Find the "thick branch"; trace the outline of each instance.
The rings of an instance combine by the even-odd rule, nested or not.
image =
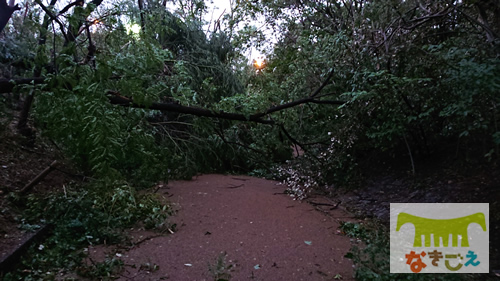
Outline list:
[[[489,42],[494,42],[495,39],[499,37],[490,27],[487,23],[488,22],[484,20],[484,23],[481,22],[473,18],[468,15],[463,11],[461,9],[457,9],[457,11],[461,13],[470,23],[475,24],[481,26],[485,31]]]
[[[95,58],[94,60],[95,53],[97,49],[92,40],[92,38],[89,25],[90,24],[86,23],[85,27],[89,43],[88,48],[87,47],[88,52],[85,59],[83,63],[86,64],[90,62],[92,62],[94,69],[95,67]]]
[[[141,28],[144,32],[145,28],[145,24],[144,11],[143,2],[142,0],[138,0],[138,5],[140,13],[141,27]]]
[[[66,34],[63,23],[40,1],[42,0],[35,0],[35,1],[49,17],[59,25],[60,29],[61,32],[66,41],[68,40],[67,34]]]
[[[403,15],[392,21],[388,26],[387,30],[391,29],[392,30],[388,36],[386,35],[385,31],[381,31],[384,37],[384,40],[375,46],[377,49],[384,45],[392,39],[394,35],[402,29],[412,31],[421,25],[425,24],[433,19],[443,17],[448,15],[448,7],[441,11],[431,14],[410,20],[407,22]],[[408,11],[404,14],[406,15],[411,12],[417,8],[413,8]],[[414,23],[409,26],[408,23]],[[386,48],[387,51],[387,45]]]
[[[61,15],[68,11],[71,7],[78,5],[79,6],[83,6],[84,2],[83,0],[76,0],[76,1],[69,4],[62,9],[58,14],[59,15]]]
[[[57,160],[55,160],[45,169],[39,174],[30,182],[22,188],[19,192],[21,193],[25,193],[29,191],[37,184],[42,180],[52,171],[53,171],[58,163]]]
[[[280,128],[285,135],[293,144],[298,146],[304,151],[306,151],[304,145],[300,143],[288,133],[288,132],[285,128],[281,123]]]
[[[87,4],[87,8],[84,10],[78,11],[75,9],[73,16],[75,16],[80,19],[78,21],[75,25],[70,24],[68,28],[68,37],[65,43],[65,45],[76,41],[77,36],[80,34],[79,31],[82,26],[87,18],[103,1],[104,0],[94,0],[89,3],[94,5],[93,9],[91,9]]]
[[[309,97],[301,99],[287,103],[267,109],[265,112],[255,114],[256,117],[262,117],[271,113],[279,111],[296,106],[301,104],[308,103],[325,103],[341,105],[345,103],[341,101],[322,101],[314,98],[316,98],[316,97],[323,89],[329,82],[333,76],[334,72],[334,69],[332,69],[329,74],[325,80],[316,91],[312,93]]]
[[[308,97],[280,105],[278,106],[272,107],[261,113],[254,114],[253,116],[258,117],[262,117],[269,114],[289,108],[294,107],[301,104],[309,103],[326,104],[331,104],[342,105],[346,102],[341,101],[331,100],[318,100],[311,97]]]
[[[324,101],[312,99],[311,97],[302,99],[274,107],[272,107],[261,113],[257,113],[252,115],[247,115],[235,113],[230,113],[222,111],[218,112],[198,107],[185,106],[175,103],[153,103],[149,106],[142,105],[135,103],[132,99],[122,96],[118,93],[114,92],[108,92],[110,103],[125,106],[137,108],[143,108],[187,114],[204,117],[218,118],[230,120],[245,121],[250,121],[259,123],[272,125],[276,123],[272,120],[262,119],[266,115],[302,104],[309,103],[328,104],[343,105],[344,101],[324,100]]]
[[[309,96],[312,98],[316,97],[323,89],[329,82],[333,76],[334,72],[334,71],[333,67],[332,69],[327,77],[320,87],[312,94]]]
[[[11,17],[13,13],[14,12],[21,9],[18,4],[14,5],[12,0],[11,2],[12,5],[8,5],[6,0],[0,0],[0,32],[2,31]]]
[[[108,96],[110,103],[118,105],[136,108],[144,108],[163,111],[167,111],[193,115],[203,117],[218,118],[230,120],[249,121],[265,124],[275,124],[274,120],[261,119],[264,117],[272,113],[280,111],[303,104],[309,103],[338,105],[342,105],[346,102],[337,100],[320,100],[319,97],[315,99],[313,96],[319,94],[319,90],[323,88],[326,84],[326,80],[321,87],[312,95],[308,97],[273,107],[271,107],[263,112],[250,115],[247,115],[235,113],[230,113],[222,111],[215,111],[198,107],[186,106],[175,103],[153,103],[148,106],[135,103],[132,99],[123,96],[116,92],[108,91]],[[27,84],[31,83],[40,84],[44,82],[44,78],[36,77],[35,78],[9,79],[0,79],[0,93],[11,92],[15,85],[20,84]],[[328,81],[331,77],[331,75],[327,79]]]
[[[29,83],[39,84],[43,83],[45,79],[40,77],[33,77],[35,78],[30,78],[10,79],[0,79],[0,93],[10,93],[16,85],[21,84],[31,84]]]
[[[270,120],[265,120],[258,116],[253,115],[247,116],[241,114],[233,113],[229,113],[222,111],[218,112],[202,108],[197,107],[185,106],[179,104],[173,103],[153,103],[149,106],[137,104],[130,99],[113,92],[109,92],[110,96],[109,97],[110,103],[125,106],[136,108],[141,108],[165,111],[187,114],[204,117],[217,118],[232,120],[245,121],[250,121],[265,124],[274,124],[274,121]]]
[[[27,125],[30,112],[34,99],[35,95],[35,91],[31,90],[24,101],[17,125],[18,132],[22,135],[29,136],[31,133],[31,129]],[[41,31],[38,42],[38,48],[37,53],[41,54],[43,47],[46,43],[47,37],[48,32],[47,31],[49,25],[51,21],[49,14],[45,14],[42,24]],[[36,64],[33,73],[36,80],[31,80],[36,84],[38,79],[38,83],[43,82],[43,78],[40,78],[44,65]],[[49,4],[50,7],[54,7],[58,0],[51,0]],[[56,50],[55,43],[55,36],[53,39],[53,50]],[[64,30],[60,31],[64,34]],[[54,25],[52,25],[52,26],[54,30]],[[54,34],[56,32],[53,30]],[[54,64],[55,67],[55,61]]]

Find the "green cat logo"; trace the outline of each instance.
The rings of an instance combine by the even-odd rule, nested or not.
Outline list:
[[[485,215],[482,213],[476,213],[471,215],[458,218],[448,219],[432,219],[415,216],[407,213],[402,212],[398,215],[396,231],[399,231],[402,226],[407,223],[412,223],[415,228],[415,235],[413,247],[422,247],[422,235],[425,235],[425,247],[430,247],[431,234],[434,234],[434,246],[439,247],[440,237],[443,241],[443,246],[448,247],[449,243],[449,234],[452,234],[452,247],[458,247],[458,236],[460,235],[462,239],[461,247],[469,247],[469,241],[467,231],[469,224],[476,223],[480,225],[485,232],[486,230]]]

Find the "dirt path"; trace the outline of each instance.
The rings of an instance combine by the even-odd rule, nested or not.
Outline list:
[[[179,209],[178,214],[172,218],[172,222],[177,223],[177,230],[174,234],[151,239],[120,255],[126,266],[120,280],[214,280],[214,276],[209,269],[214,266],[221,253],[227,253],[224,266],[232,265],[231,270],[227,270],[231,276],[230,280],[353,280],[353,271],[352,262],[344,257],[350,247],[349,237],[338,235],[338,220],[345,220],[346,214],[339,210],[335,210],[328,216],[316,210],[310,204],[294,201],[288,196],[281,194],[285,188],[273,181],[243,176],[203,175],[189,181],[172,182],[157,192],[171,195],[170,199]],[[220,275],[222,281],[226,276]]]

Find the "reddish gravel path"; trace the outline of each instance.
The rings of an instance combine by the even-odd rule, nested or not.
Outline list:
[[[234,265],[229,272],[231,276],[230,280],[287,280],[353,280],[352,262],[344,257],[350,247],[349,237],[338,235],[338,220],[331,217],[346,217],[342,210],[335,210],[328,216],[315,210],[310,204],[294,201],[288,196],[281,194],[285,188],[273,181],[243,176],[203,175],[195,178],[191,181],[178,181],[169,183],[167,187],[162,187],[158,192],[171,194],[170,200],[179,208],[178,214],[172,218],[172,222],[177,223],[177,232],[171,235],[153,238],[126,252],[122,252],[121,257],[127,266],[134,264],[136,268],[126,266],[121,280],[215,280],[209,269],[209,264],[214,264],[221,252],[227,252],[225,265]]]

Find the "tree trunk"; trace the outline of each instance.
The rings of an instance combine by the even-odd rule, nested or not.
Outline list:
[[[18,5],[14,5],[14,1],[11,1],[10,5],[8,5],[6,0],[0,0],[0,33],[1,33],[7,24],[13,13],[14,12],[21,9]]]
[[[22,135],[30,138],[33,134],[32,130],[27,126],[29,115],[34,98],[35,92],[31,90],[25,101],[23,106],[17,126],[18,132]],[[34,78],[36,79],[40,78],[42,71],[42,66],[36,65],[34,72]],[[47,33],[43,31],[37,44],[40,46],[44,45],[46,42]],[[47,15],[45,15],[44,20],[42,24],[42,29],[47,30],[50,23],[50,17]],[[51,0],[50,6],[54,6],[58,0]]]

